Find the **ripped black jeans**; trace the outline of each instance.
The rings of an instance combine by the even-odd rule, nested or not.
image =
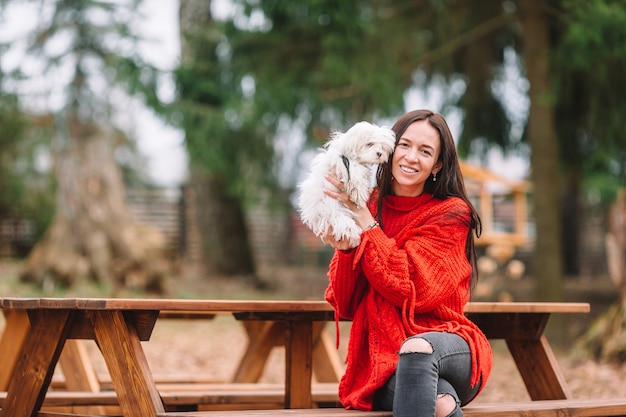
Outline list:
[[[430,417],[435,416],[436,401],[439,395],[449,394],[455,399],[457,404],[455,410],[448,415],[452,417],[463,416],[460,406],[466,404],[477,394],[480,384],[470,388],[471,365],[472,361],[469,346],[465,340],[458,335],[442,332],[428,332],[406,339],[421,338],[429,342],[432,348],[433,353],[421,352],[409,352],[400,354],[395,374],[391,377],[383,387],[376,391],[373,405],[375,410],[393,410],[394,417]]]

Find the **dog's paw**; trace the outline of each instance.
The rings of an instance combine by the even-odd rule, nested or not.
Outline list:
[[[351,247],[355,247],[359,245],[360,239],[361,229],[352,218],[347,216],[342,219],[340,215],[335,218],[335,223],[333,229],[333,237],[338,241],[348,241]]]
[[[361,197],[359,192],[357,188],[352,188],[349,192],[348,194],[350,199],[357,207],[357,208],[361,208],[362,206],[363,198]]]
[[[369,190],[363,190],[358,187],[354,187],[349,190],[348,194],[350,199],[356,206],[359,209],[363,208],[366,205],[370,195]]]
[[[354,248],[358,246],[360,244],[361,240],[360,235],[355,237],[350,238],[349,243],[350,241],[350,247]]]

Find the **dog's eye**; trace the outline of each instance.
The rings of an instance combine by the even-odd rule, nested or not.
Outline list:
[[[374,146],[374,143],[370,142],[368,144],[367,142],[365,146],[368,148],[370,148]]]

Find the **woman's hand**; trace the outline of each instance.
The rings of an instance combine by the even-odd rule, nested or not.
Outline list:
[[[331,175],[327,175],[326,180],[336,187],[336,190],[324,189],[324,193],[328,196],[337,200],[345,205],[353,212],[358,226],[363,230],[377,221],[374,218],[367,207],[358,208],[350,199],[348,194],[345,191],[345,185],[337,178]],[[326,236],[324,239],[325,242],[334,247],[340,249],[348,249],[350,248],[339,248],[339,246],[345,246],[342,242],[338,242],[333,239],[332,236]],[[335,246],[330,242],[334,242],[337,246]]]
[[[333,176],[329,174],[324,178],[329,182],[336,187],[336,190],[324,189],[324,193],[328,196],[337,200],[347,206],[351,211],[356,212],[357,208],[355,204],[350,200],[349,196],[345,190],[345,186],[340,180]]]

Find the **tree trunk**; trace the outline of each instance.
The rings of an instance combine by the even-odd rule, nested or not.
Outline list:
[[[561,241],[563,242],[563,253],[564,273],[568,278],[579,276],[581,267],[580,254],[580,226],[583,219],[583,208],[580,202],[580,192],[582,180],[580,174],[582,168],[579,164],[579,168],[577,171],[568,173],[565,178],[565,185],[562,202],[562,228],[563,236]]]
[[[202,231],[202,253],[206,272],[212,275],[222,275],[233,276],[238,275],[250,277],[254,276],[255,267],[244,213],[239,200],[230,196],[225,192],[227,188],[225,182],[216,177],[208,175],[194,175],[192,182],[196,197],[198,219],[197,223]]]
[[[608,219],[609,229],[606,240],[607,254],[607,259],[609,274],[619,293],[622,306],[626,308],[626,188],[621,188],[618,193],[617,200],[610,209]]]
[[[124,185],[114,155],[114,133],[75,119],[70,119],[67,128],[69,138],[57,138],[54,166],[57,183],[56,212],[51,226],[44,237],[33,249],[26,262],[21,275],[23,280],[37,283],[49,288],[58,283],[71,285],[88,278],[105,285],[114,290],[124,286],[158,291],[162,290],[163,278],[170,268],[166,258],[166,241],[159,231],[133,221],[126,206]]]
[[[197,223],[200,230],[200,242],[202,249],[204,270],[209,274],[214,275],[239,276],[253,279],[255,285],[260,285],[249,240],[248,231],[243,204],[240,198],[229,193],[229,184],[220,174],[209,172],[200,165],[204,162],[191,155],[190,159],[191,169],[191,185],[196,196],[197,211]],[[181,57],[183,62],[194,62],[196,57],[209,55],[206,50],[207,45],[197,42],[198,34],[204,34],[208,37],[212,32],[213,20],[209,0],[180,0]],[[218,106],[220,101],[217,97],[196,97],[197,101],[203,99]],[[187,41],[190,35],[197,39],[193,42]],[[197,51],[193,48],[203,48]],[[197,126],[190,126],[191,130]]]
[[[619,301],[604,314],[597,318],[581,338],[583,347],[595,358],[609,362],[626,363],[626,189],[620,189],[617,200],[610,210],[608,218],[609,228],[606,238],[607,260],[610,276],[619,294]]]
[[[558,144],[555,124],[553,92],[551,86],[549,21],[543,9],[546,5],[544,1],[523,0],[520,2],[524,35],[522,52],[526,67],[526,71],[530,86],[529,90],[530,106],[527,132],[531,148],[531,159],[534,205],[534,215],[536,230],[536,242],[534,256],[534,277],[536,285],[536,298],[540,301],[562,301],[564,297],[561,233],[560,200],[561,195]],[[552,317],[547,330],[557,342],[564,342],[567,338],[566,327],[560,317]]]

